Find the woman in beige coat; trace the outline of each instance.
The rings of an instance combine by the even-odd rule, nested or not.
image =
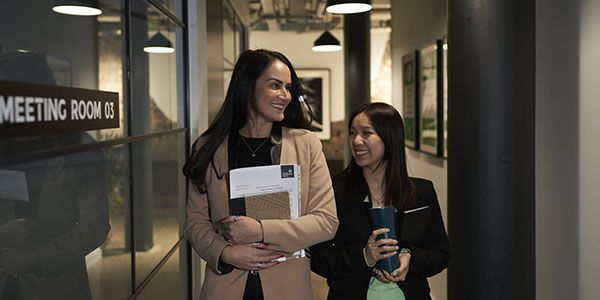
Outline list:
[[[235,67],[224,103],[217,117],[206,132],[195,142],[192,153],[184,168],[184,173],[191,181],[187,210],[185,233],[195,250],[207,263],[206,274],[200,299],[313,299],[310,281],[310,265],[307,257],[296,258],[281,262],[274,260],[282,256],[332,238],[337,228],[336,208],[329,173],[319,139],[308,129],[310,111],[304,111],[309,107],[301,102],[303,91],[297,76],[289,60],[281,53],[265,50],[247,50],[241,54]],[[267,165],[271,164],[299,164],[302,172],[300,193],[301,205],[300,217],[292,220],[257,220],[242,216],[230,216],[228,176],[228,171],[236,168]]]

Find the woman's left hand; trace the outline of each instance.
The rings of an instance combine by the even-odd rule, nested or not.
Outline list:
[[[27,248],[12,248],[0,247],[0,273],[28,273],[40,265],[35,253],[35,250]]]
[[[235,244],[251,244],[257,242],[262,242],[263,234],[261,223],[255,219],[243,216],[229,216],[222,219],[220,225],[222,228],[223,235],[227,241],[229,241]]]
[[[377,270],[377,274],[379,279],[380,280],[387,283],[393,282],[404,281],[408,272],[410,262],[411,254],[409,253],[400,253],[399,256],[400,263],[400,267],[392,272],[390,275],[387,271]]]

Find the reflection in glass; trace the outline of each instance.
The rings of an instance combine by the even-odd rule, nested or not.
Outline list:
[[[0,295],[4,295],[4,299],[91,299],[91,292],[86,269],[86,256],[100,246],[105,240],[110,229],[109,221],[108,192],[106,178],[107,158],[99,149],[66,156],[61,156],[15,165],[3,166],[0,170],[0,259]],[[9,153],[19,152],[34,145],[38,146],[58,142],[45,137],[6,139],[0,141],[0,146]],[[92,139],[88,134],[83,133],[81,139]]]
[[[102,12],[97,0],[90,0],[86,1],[76,0],[54,0],[54,5],[52,8],[53,11],[58,13],[77,16],[96,16],[101,14]]]
[[[159,31],[150,38],[143,49],[146,53],[172,53],[176,50],[173,47],[171,42]]]
[[[98,249],[89,254],[86,258],[88,274],[92,292],[92,299],[126,299],[131,293],[131,254],[126,243],[126,224],[130,222],[128,211],[129,203],[129,177],[128,146],[121,145],[108,148],[103,150],[108,162],[106,173],[106,179],[109,204],[111,230],[104,244]]]
[[[115,92],[119,93],[120,127],[116,129],[96,130],[87,131],[96,141],[122,137],[126,131],[124,119],[126,106],[123,99],[123,87],[124,33],[123,0],[107,0],[100,3],[103,14],[97,17],[82,17],[59,14],[52,11],[53,1],[39,0],[28,1],[3,1],[0,7],[0,80],[23,82]],[[85,139],[70,138],[70,134],[56,136],[62,147],[78,145],[86,141]],[[47,149],[37,148],[37,144],[30,149],[24,149],[23,153],[13,154],[20,155]],[[35,132],[27,134],[34,136]]]
[[[147,2],[137,0],[132,3],[133,16],[132,21],[132,91],[133,97],[132,102],[135,109],[132,113],[133,119],[133,131],[134,135],[170,130],[181,126],[183,118],[180,120],[177,107],[178,97],[183,97],[183,69],[182,63],[177,63],[181,56],[161,53],[149,53],[144,50],[150,40],[161,35],[165,37],[163,43],[170,43],[172,47],[179,55],[181,42],[183,37],[183,30],[170,19]]]
[[[161,7],[167,10],[176,17],[180,19],[180,20],[183,19],[181,1],[179,0],[155,0]]]
[[[134,210],[136,261],[136,284],[140,284],[160,261],[175,245],[181,237],[180,229],[180,216],[179,211],[180,203],[184,203],[185,194],[180,187],[185,181],[180,171],[183,162],[184,152],[183,134],[174,134],[143,141],[136,142],[132,145],[134,154],[133,169],[135,181],[134,186]]]
[[[109,6],[110,9],[106,9],[102,15],[97,18],[98,22],[97,28],[98,50],[98,87],[100,90],[118,92],[120,101],[119,110],[121,128],[102,130],[98,137],[101,140],[108,140],[126,135],[127,131],[125,120],[127,116],[127,106],[123,96],[124,90],[123,86],[127,86],[128,77],[122,75],[126,73],[124,59],[125,48],[124,33],[125,32],[124,19],[121,8]],[[122,5],[122,3],[116,3],[115,6]]]
[[[179,247],[161,268],[148,284],[136,298],[139,300],[152,300],[175,299],[187,299],[184,297],[185,292],[182,293],[183,285],[185,282],[184,276],[182,280],[180,269],[180,255],[181,251]]]

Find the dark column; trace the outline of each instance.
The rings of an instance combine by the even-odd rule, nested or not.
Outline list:
[[[152,212],[153,204],[152,181],[152,160],[151,139],[131,143],[132,154],[130,163],[133,167],[130,174],[133,178],[130,196],[133,196],[133,201],[128,209],[133,209],[133,223],[126,223],[126,249],[132,246],[130,227],[133,224],[133,243],[135,251],[147,251],[153,247],[153,225]],[[148,21],[141,18],[131,18],[131,100],[131,134],[135,136],[150,133],[150,108],[149,73],[149,56],[143,49],[148,37]],[[132,1],[132,13],[146,12],[148,4],[141,2]]]
[[[343,46],[344,50],[345,86],[345,130],[351,113],[355,108],[364,103],[370,102],[371,98],[370,89],[370,12],[362,13],[344,15],[344,42]],[[345,147],[345,163],[349,161],[350,155],[348,147]],[[345,135],[347,138],[347,131]]]
[[[535,0],[480,1],[449,1],[449,86],[448,227],[451,245],[451,259],[448,271],[448,300],[474,299],[535,299],[535,175],[534,170],[535,148]]]

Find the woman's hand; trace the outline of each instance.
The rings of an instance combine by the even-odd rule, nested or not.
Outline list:
[[[246,270],[258,271],[266,269],[276,265],[281,262],[272,260],[283,257],[283,254],[277,254],[272,250],[265,249],[269,244],[257,243],[254,244],[236,245],[230,245],[225,247],[221,255],[223,262],[230,264],[239,269]]]
[[[222,219],[220,225],[222,228],[223,235],[225,239],[235,244],[241,245],[244,244],[250,244],[258,242],[262,242],[263,236],[262,226],[260,222],[254,219],[243,216],[229,216]]]
[[[33,241],[35,234],[35,228],[34,224],[31,220],[27,219],[15,219],[0,225],[0,247],[24,247],[29,245]]]
[[[10,248],[0,247],[0,273],[28,273],[40,265],[33,249],[23,248]]]
[[[404,281],[408,272],[410,262],[411,254],[409,253],[400,253],[399,256],[400,263],[400,267],[392,272],[390,275],[387,271],[377,270],[377,274],[379,279],[380,280],[387,283],[392,282]]]
[[[369,238],[365,247],[365,255],[368,265],[373,265],[379,260],[391,257],[397,254],[398,246],[396,246],[398,242],[393,239],[381,239],[376,242],[376,236],[390,231],[386,228],[380,228],[372,232]],[[381,254],[381,252],[385,252],[390,250],[390,253],[385,254]],[[389,246],[380,246],[385,244]]]

